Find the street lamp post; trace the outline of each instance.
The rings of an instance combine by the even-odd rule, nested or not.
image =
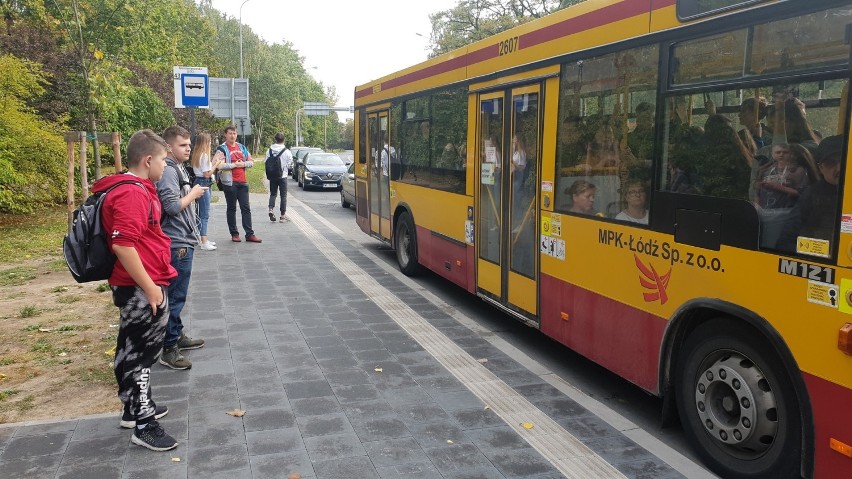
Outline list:
[[[240,63],[240,78],[243,79],[243,48],[242,31],[241,12],[243,7],[249,0],[244,0],[240,6],[239,13],[239,49],[240,59],[239,57]]]

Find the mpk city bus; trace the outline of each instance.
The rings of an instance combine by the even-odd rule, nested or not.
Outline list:
[[[400,269],[410,276],[425,267],[663,399],[664,417],[678,414],[687,436],[705,463],[721,476],[743,478],[852,477],[852,199],[848,163],[851,8],[850,1],[670,0],[587,1],[355,88],[356,217],[362,231],[395,247]]]

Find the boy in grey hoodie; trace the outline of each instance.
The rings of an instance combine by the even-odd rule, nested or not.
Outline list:
[[[170,311],[163,344],[163,350],[158,363],[173,369],[189,369],[192,363],[180,353],[181,350],[201,348],[205,341],[190,338],[183,333],[183,326],[180,316],[186,300],[191,274],[194,249],[198,242],[198,234],[196,230],[196,216],[191,204],[203,195],[208,188],[199,185],[191,186],[183,163],[189,159],[191,150],[190,133],[180,126],[171,126],[164,131],[163,138],[169,146],[169,152],[166,159],[166,167],[160,180],[156,183],[157,191],[163,210],[161,226],[163,231],[171,240],[171,265],[177,270],[178,276],[172,279],[168,288]]]

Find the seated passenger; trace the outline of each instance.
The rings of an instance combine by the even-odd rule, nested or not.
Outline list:
[[[772,161],[761,169],[758,180],[755,186],[757,194],[756,201],[757,205],[765,209],[782,208],[791,208],[804,190],[811,182],[816,180],[817,174],[809,151],[801,145],[795,144],[780,144],[772,146]]]
[[[794,206],[777,242],[777,249],[793,252],[797,250],[797,237],[832,240],[838,218],[838,202],[839,198],[838,187],[842,165],[844,158],[842,154],[845,137],[840,135],[825,138],[819,144],[816,154],[816,163],[821,179],[812,186],[806,189]]]
[[[594,210],[596,186],[590,182],[583,180],[578,180],[565,190],[566,195],[570,196],[572,202],[570,212],[588,215],[601,215]]]
[[[646,189],[641,181],[631,180],[626,185],[626,189],[625,198],[627,207],[616,215],[615,218],[617,220],[648,225],[649,218],[646,202]]]

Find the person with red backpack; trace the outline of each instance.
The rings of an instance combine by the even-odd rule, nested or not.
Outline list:
[[[249,198],[249,188],[246,175],[246,169],[253,167],[253,162],[249,153],[245,146],[236,142],[237,136],[236,126],[228,125],[224,130],[225,143],[218,146],[213,160],[214,164],[224,159],[220,168],[219,179],[226,201],[226,217],[229,230],[233,242],[241,242],[236,223],[236,204],[239,203],[245,237],[247,242],[261,243],[263,241],[255,235],[253,230]]]
[[[114,304],[121,310],[114,365],[119,397],[124,404],[121,426],[133,428],[132,443],[157,451],[164,451],[176,448],[177,442],[162,429],[157,420],[168,413],[168,408],[154,403],[150,386],[151,368],[161,350],[169,313],[168,297],[165,290],[177,273],[169,262],[171,241],[160,227],[162,208],[154,182],[161,178],[166,167],[167,145],[162,138],[149,130],[141,130],[132,136],[127,146],[128,172],[104,177],[94,183],[92,191],[96,193],[114,189],[104,198],[100,218],[105,231],[110,232],[106,242],[117,258],[108,282],[112,290]]]

